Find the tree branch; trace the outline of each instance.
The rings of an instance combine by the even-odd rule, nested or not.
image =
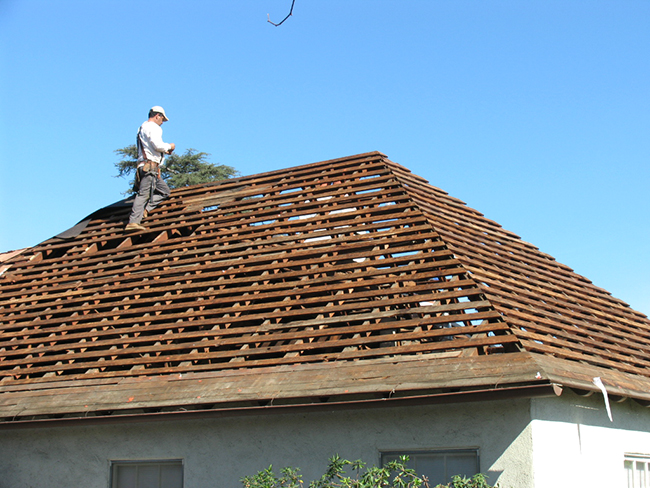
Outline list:
[[[270,16],[271,15],[267,14],[267,21],[276,27],[279,26],[287,20],[292,14],[295,2],[295,0],[292,0],[292,2],[290,10],[286,17],[280,22],[279,23],[275,23],[270,20]]]

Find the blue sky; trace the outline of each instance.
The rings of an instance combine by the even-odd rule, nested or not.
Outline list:
[[[152,104],[164,106],[171,120],[163,126],[165,141],[175,142],[180,153],[191,147],[210,154],[210,162],[234,166],[242,176],[377,150],[466,203],[644,313],[650,314],[650,2],[643,0],[296,0],[294,15],[278,28],[266,20],[280,21],[290,9],[291,0],[55,0],[0,0],[0,252],[34,245],[74,225],[90,212],[121,199],[128,181],[115,178],[116,149],[133,143],[136,131]]]

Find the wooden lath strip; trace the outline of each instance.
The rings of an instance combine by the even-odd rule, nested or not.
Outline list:
[[[480,213],[473,211],[463,203],[445,195],[436,198],[435,193],[426,191],[430,186],[420,185],[408,188],[409,193],[416,195],[420,207],[437,226],[442,226],[447,229],[450,237],[458,237],[464,234],[468,235],[469,242],[480,242],[496,253],[500,251],[512,254],[513,259],[519,257],[528,262],[534,262],[543,268],[552,262],[554,268],[571,275],[573,272],[569,267],[557,262],[534,246],[524,241],[517,235],[505,230],[497,224],[484,218]],[[497,242],[498,246],[490,247]]]
[[[315,313],[327,302],[328,297],[317,297],[308,301],[302,302],[292,310],[284,312],[269,312],[277,307],[277,302],[263,303],[255,307],[247,307],[245,311],[239,311],[237,307],[228,307],[204,309],[198,311],[179,309],[177,313],[168,310],[166,314],[151,315],[158,311],[156,307],[138,311],[128,319],[124,317],[100,323],[105,327],[116,329],[142,322],[142,317],[151,317],[147,320],[152,324],[158,322],[167,323],[171,320],[186,320],[197,314],[203,320],[209,320],[208,324],[221,325],[232,327],[240,321],[247,323],[260,323],[263,319],[276,317],[288,319]],[[424,301],[427,295],[415,295],[390,299],[386,299],[386,293],[380,290],[375,292],[375,300],[368,299],[368,303],[377,303],[378,299],[386,306],[393,305],[403,307]],[[65,321],[59,328],[47,328],[45,323],[39,326],[39,330],[30,330],[31,334],[49,334],[64,330],[68,333],[78,330],[84,330],[96,324],[99,317],[87,324],[65,325]],[[469,301],[456,303],[453,310],[463,310],[472,311],[479,306],[486,307],[486,302],[478,302]],[[353,311],[361,305],[358,301],[351,300],[336,308],[337,312]],[[466,291],[465,296],[472,296],[472,289]],[[107,319],[111,318],[110,312],[103,318]],[[232,318],[234,313],[239,318]],[[125,316],[130,313],[124,311]]]
[[[277,251],[274,255],[268,255],[246,259],[247,268],[241,269],[243,255],[225,260],[216,258],[210,261],[210,272],[196,276],[202,287],[211,286],[210,278],[223,278],[223,274],[227,272],[235,275],[230,278],[232,286],[238,283],[250,283],[250,277],[268,270],[269,266],[276,267],[273,263],[286,258],[291,266],[281,265],[277,266],[281,274],[274,277],[276,281],[300,275],[305,272],[285,271],[289,268],[298,268],[306,263],[319,265],[328,263],[331,258],[320,256],[314,260],[312,251],[307,250],[289,254]],[[45,303],[64,297],[68,300],[85,300],[86,295],[96,297],[97,293],[108,294],[118,299],[120,295],[120,289],[131,289],[132,283],[142,281],[143,276],[130,271],[124,273],[117,286],[108,279],[102,282],[95,278],[90,281],[91,286],[97,284],[100,288],[92,288],[87,291],[79,282],[75,282],[76,291],[68,294],[50,294],[33,296],[11,302],[13,313],[21,312],[21,308],[15,308],[21,303],[31,309],[38,310],[36,304],[41,301]],[[389,245],[407,245],[402,247],[396,247],[367,252],[365,256],[375,256],[382,257],[387,254],[397,254],[396,257],[381,259],[381,263],[375,263],[375,268],[382,268],[377,272],[383,274],[402,269],[413,260],[412,256],[401,254],[411,249],[412,241],[408,239],[402,243],[396,239]],[[423,253],[421,257],[427,261],[429,266],[441,267],[457,265],[457,261],[452,259],[450,251],[442,250]],[[180,279],[186,279],[188,269],[184,268],[177,274],[174,269],[167,269],[166,278],[156,279],[154,284],[158,287],[176,283]],[[151,273],[151,277],[161,275],[160,270],[167,267],[153,264],[148,267],[143,264],[139,269],[146,273]],[[359,265],[346,262],[336,267],[336,271],[347,272],[356,269]],[[423,249],[441,247],[428,245],[421,246]],[[333,248],[337,243],[333,242],[328,244]],[[74,302],[68,302],[66,306],[71,307]],[[361,243],[358,247],[365,247],[367,244]],[[198,270],[200,261],[195,261]],[[350,258],[356,257],[351,253]],[[376,246],[382,242],[375,242]]]
[[[101,331],[92,325],[97,324],[95,320],[86,325],[78,322],[73,325],[63,324],[59,327],[42,327],[33,333],[34,338],[24,339],[20,342],[22,347],[47,343],[44,347],[47,351],[56,350],[55,344],[59,341],[63,341],[63,348],[69,348],[74,341],[91,336],[94,341],[103,336],[129,335],[140,330],[141,317],[137,316],[132,319],[136,324],[129,326],[122,320],[107,321]],[[399,288],[395,293],[413,295],[412,299],[408,301],[404,299],[394,298],[400,307],[408,306],[409,310],[399,310],[403,313],[417,313],[422,310],[434,313],[450,311],[449,307],[439,308],[452,303],[454,311],[474,310],[475,306],[472,298],[480,299],[481,290],[466,288],[462,290],[430,293],[437,288],[449,288],[448,284],[438,283],[419,288],[405,287]],[[226,330],[219,329],[218,333],[220,337],[243,334],[270,329],[261,326],[234,326],[239,322],[249,322],[252,316],[247,313],[235,318],[231,317],[232,311],[238,307],[237,303],[228,310],[220,310],[219,314],[227,317],[230,327]],[[391,296],[390,290],[385,289],[380,292],[374,290],[363,293],[349,293],[341,296],[341,303],[356,303],[361,310],[382,300],[384,304],[387,296]],[[206,323],[206,318],[211,313],[203,309],[195,311],[190,309],[180,314],[179,320],[187,321],[196,318],[201,320],[191,325],[195,327]],[[147,327],[147,333],[152,334],[159,330],[168,331],[169,314],[159,319],[152,319]],[[0,347],[12,347],[13,351],[6,352],[7,357],[19,353],[19,350],[10,338],[22,335],[24,331],[13,334],[2,334],[6,341],[0,342]],[[295,299],[291,305],[298,310],[303,307],[305,315],[314,307],[315,299]],[[452,320],[475,320],[474,312],[464,315],[454,315]],[[421,305],[428,302],[440,304],[436,309]],[[268,309],[277,308],[277,301],[265,304]],[[321,296],[325,290],[320,288],[310,295]],[[203,329],[199,334],[203,337],[211,334]],[[456,282],[465,287],[469,287],[471,282]],[[436,321],[441,323],[450,321],[451,317]],[[268,316],[263,311],[260,315],[258,307],[257,316]],[[286,297],[286,294],[280,293],[275,298]],[[458,298],[469,299],[463,302],[457,302]],[[92,347],[98,347],[101,343],[96,341]],[[347,286],[337,288],[342,291],[348,289]],[[217,325],[212,318],[209,324]],[[163,322],[159,327],[153,322]],[[290,322],[300,327],[300,323]],[[87,327],[93,328],[88,332]]]
[[[187,213],[179,200],[175,195],[175,191],[169,201],[165,202],[161,208],[169,209],[166,213],[166,221],[173,224],[178,224],[180,220],[187,221]],[[252,187],[256,184],[265,185],[269,185],[270,181],[268,177],[264,178],[259,175],[255,177],[248,177],[235,180],[228,180],[224,182],[215,183],[221,191],[228,191],[229,187],[238,185],[241,186],[243,182]],[[66,248],[69,244],[62,243],[55,239],[44,242],[43,246],[47,248],[49,253],[60,247]],[[259,204],[255,203],[247,207],[245,201],[238,201],[237,211],[244,213],[253,211]],[[313,176],[309,176],[311,172],[306,174],[302,183],[294,182],[292,186],[297,184],[308,187],[315,185]],[[114,235],[116,228],[118,236],[122,231],[120,221],[116,221],[113,226],[108,232]],[[359,188],[364,189],[364,185],[373,179],[368,180],[358,179]],[[337,179],[346,178],[342,172],[339,176],[330,178],[331,182]],[[275,192],[279,194],[287,188],[278,187]],[[352,175],[360,168],[353,168],[349,173]],[[95,237],[103,237],[101,233],[94,233]],[[383,168],[383,164],[379,164],[375,167],[379,169]],[[126,213],[129,209],[121,209],[122,213]],[[174,211],[173,208],[179,208],[179,210]],[[237,219],[231,218],[232,222]],[[267,186],[262,186],[259,190]],[[255,192],[254,188],[250,191]],[[387,186],[384,190],[388,190]],[[116,212],[120,211],[118,208]]]
[[[120,374],[127,376],[131,374],[152,374],[148,367],[155,368],[155,365],[166,365],[163,370],[168,373],[191,366],[191,370],[199,371],[204,369],[199,362],[206,361],[223,362],[224,367],[233,367],[233,363],[229,362],[231,358],[242,356],[247,357],[265,356],[277,353],[277,358],[247,359],[242,363],[235,363],[235,367],[255,367],[272,365],[293,364],[326,360],[350,360],[399,354],[403,355],[428,353],[436,351],[455,349],[480,348],[493,345],[515,344],[519,342],[513,335],[500,335],[498,336],[482,337],[478,340],[469,338],[463,338],[438,342],[429,342],[404,346],[388,346],[376,348],[347,348],[344,352],[336,353],[332,351],[334,346],[328,342],[322,343],[315,341],[309,343],[284,345],[277,347],[254,348],[210,353],[178,354],[173,357],[161,354],[156,356],[121,359],[117,356],[106,364],[99,367],[114,370],[106,374],[115,373],[117,369]],[[57,364],[57,372],[69,371],[90,370],[98,366],[95,362],[79,361],[75,364]],[[39,375],[51,370],[50,368],[35,366],[24,370],[7,372],[10,376],[27,375]],[[356,344],[356,339],[343,339],[338,342],[338,348]],[[286,357],[284,353],[294,350],[303,352],[309,350],[310,354]],[[379,336],[373,341],[386,343],[386,336]],[[145,370],[132,370],[133,365],[145,365]],[[451,335],[452,329],[444,329],[445,335]],[[207,369],[215,369],[215,363],[209,363]],[[129,374],[119,370],[123,368],[129,368]],[[395,342],[394,336],[390,336],[389,342]],[[328,352],[318,353],[318,349],[324,349]],[[98,373],[92,374],[88,377],[98,377]],[[180,367],[170,365],[170,363],[179,364]],[[180,364],[187,361],[191,362],[185,365]]]
[[[304,234],[305,223],[300,221],[287,222],[286,227],[273,228],[269,230],[252,228],[245,232],[239,226],[235,229],[223,224],[214,229],[212,233],[198,237],[192,242],[192,248],[198,253],[205,249],[206,252],[215,247],[214,240],[225,242],[232,240],[240,240],[238,244],[218,244],[224,251],[240,249],[248,251],[251,240],[264,239],[277,234],[289,233],[286,237],[277,239],[277,243],[294,243],[293,247],[297,247],[296,238]],[[83,262],[85,266],[92,269],[100,265],[104,265],[108,259],[114,260],[110,266],[117,267],[122,266],[134,259],[140,259],[144,250],[155,256],[159,252],[169,253],[187,248],[187,239],[183,237],[169,240],[164,246],[157,246],[150,243],[132,246],[130,250],[123,250],[118,253],[113,250],[98,252],[90,259]],[[365,230],[372,231],[378,231],[387,227],[386,221],[387,211],[383,209],[379,211],[367,209],[367,216],[360,219],[356,222],[345,222],[355,231]],[[52,279],[56,277],[56,269],[65,268],[70,265],[63,261],[59,264],[55,263],[41,263],[31,268],[35,274],[12,274],[13,282],[30,281],[41,278]],[[399,220],[395,219],[393,225],[399,228],[403,228],[408,225],[416,225],[425,222],[421,214],[410,218],[403,213],[409,205],[396,205],[391,211],[399,214]],[[81,269],[79,274],[84,273]]]
[[[479,270],[474,269],[473,274],[477,280],[488,284],[496,289],[512,290],[518,294],[522,293],[548,300],[562,302],[573,306],[582,305],[588,308],[595,308],[605,313],[607,318],[615,315],[626,321],[633,320],[639,315],[617,301],[608,300],[609,294],[603,293],[597,296],[598,289],[594,289],[593,293],[580,294],[572,289],[559,289],[553,286],[549,286],[545,281],[528,279],[519,279],[508,276],[500,276],[492,269],[485,267]]]
[[[435,221],[434,226],[444,237],[446,242],[453,245],[465,256],[465,252],[472,253],[467,256],[479,256],[484,259],[503,263],[514,269],[520,268],[526,270],[528,274],[536,274],[550,280],[557,280],[557,276],[561,276],[580,287],[590,283],[582,277],[574,273],[570,269],[543,255],[538,250],[534,252],[529,249],[523,249],[507,244],[491,248],[490,243],[498,239],[482,233],[469,232],[467,227],[459,227],[448,222],[441,222]],[[503,255],[507,255],[508,259],[504,259]]]
[[[141,295],[131,302],[122,314],[115,310],[113,304],[118,302],[110,301],[105,312],[100,309],[102,303],[78,307],[74,307],[71,300],[70,308],[66,307],[65,314],[55,317],[46,317],[41,326],[60,324],[69,320],[70,314],[92,312],[88,319],[93,322],[106,318],[115,318],[115,315],[139,315],[161,308],[151,306],[151,302],[157,299],[159,291],[155,289],[143,290]],[[365,286],[379,286],[384,283],[391,282],[402,279],[411,280],[413,272],[420,271],[428,274],[431,278],[462,274],[464,269],[456,267],[458,263],[451,259],[443,262],[411,264],[396,268],[355,272],[354,279],[376,277]],[[214,306],[226,305],[226,308],[220,307],[218,312],[227,313],[227,305],[235,300],[232,296],[238,296],[243,292],[251,291],[250,281],[239,278],[231,277],[221,283],[218,279],[225,280],[222,273],[216,281],[203,282],[197,287],[203,290],[221,285],[219,291],[210,293]],[[274,275],[273,283],[268,285],[274,289],[265,295],[258,294],[258,301],[285,293],[282,289],[286,287],[288,292],[296,288],[295,282],[300,281],[305,272],[290,270]],[[35,314],[20,314],[14,323],[3,327],[7,329],[14,329],[35,318],[43,316],[41,311]],[[332,280],[328,275],[316,278],[310,278],[309,286],[315,286],[321,283],[325,286],[321,292],[327,289]],[[175,309],[182,310],[188,307],[184,301],[165,308],[166,314]],[[132,290],[119,294],[112,292],[111,296],[117,301],[133,294]],[[339,286],[348,287],[349,277],[342,272]],[[198,295],[191,295],[189,291],[183,295],[189,300],[203,295],[202,291],[197,291]],[[286,286],[279,285],[277,276],[287,281]],[[263,305],[248,307],[248,311],[267,307]],[[253,284],[254,289],[259,289],[259,285]],[[145,299],[149,294],[153,298],[149,300]],[[352,264],[339,267],[344,269]],[[226,282],[229,288],[225,288]]]
[[[546,321],[552,323],[557,330],[562,330],[571,335],[602,335],[621,342],[630,341],[637,343],[639,338],[645,339],[649,336],[647,326],[637,329],[633,327],[625,328],[614,328],[605,321],[598,321],[591,317],[582,317],[577,314],[569,313],[561,314],[550,309],[543,316],[533,304],[525,305],[518,301],[509,300],[502,295],[492,299],[491,303],[506,317],[510,318],[515,324],[518,319],[525,318],[533,324]]]
[[[627,331],[635,335],[642,334],[650,338],[650,326],[635,315],[625,313],[625,309],[621,310],[617,307],[595,307],[591,301],[584,301],[577,298],[565,299],[537,296],[523,289],[509,288],[502,284],[488,287],[486,294],[494,298],[495,303],[503,303],[506,308],[528,309],[535,308],[537,315],[541,310],[550,315],[555,315],[554,319],[560,322],[569,322],[573,325],[583,326],[589,324],[596,327],[600,330],[612,328],[612,319],[616,319],[616,329]],[[489,285],[492,280],[485,280]]]
[[[119,264],[115,269],[111,268],[101,271],[84,273],[65,280],[53,280],[46,286],[33,288],[30,295],[25,295],[25,290],[19,290],[12,293],[7,293],[3,305],[7,304],[12,307],[21,302],[29,303],[41,294],[48,296],[59,296],[66,292],[55,293],[54,284],[60,285],[69,284],[73,287],[72,294],[84,294],[87,287],[101,288],[107,285],[114,285],[117,280],[125,285],[140,278],[134,272],[158,271],[162,268],[168,268],[168,274],[181,274],[174,272],[174,267],[178,268],[191,264],[202,266],[208,264],[212,267],[218,265],[222,268],[229,267],[243,258],[247,258],[248,263],[261,265],[278,259],[279,256],[294,256],[298,258],[306,259],[314,254],[308,247],[296,247],[286,250],[280,248],[271,248],[266,253],[250,254],[248,248],[228,253],[226,249],[215,247],[208,250],[211,254],[203,253],[199,256],[194,256],[194,252],[186,252],[184,260],[182,254],[170,255],[167,261],[154,257],[131,262],[132,266],[126,266]],[[412,236],[413,228],[395,230],[395,237],[388,243],[395,246],[402,242],[406,245],[411,245],[414,240]],[[368,241],[359,238],[346,243],[346,247],[352,251],[366,248],[370,243],[377,244],[382,235],[378,235],[376,240]],[[442,248],[443,244],[438,241],[437,234],[422,234],[420,238],[429,239],[433,248]],[[327,243],[330,246],[339,245],[340,241],[334,239]]]
[[[87,324],[66,325],[62,327],[42,328],[32,334],[41,334],[44,338],[23,339],[25,345],[47,341],[52,346],[58,341],[73,341],[80,337],[90,337],[94,341],[103,336],[114,336],[118,334],[137,334],[142,332],[140,319],[136,317],[130,321],[124,320],[119,320],[100,322],[103,326],[99,329],[93,326],[94,322]],[[218,328],[220,335],[224,336],[245,334],[261,330],[268,330],[262,325],[253,325],[263,323],[265,314],[254,316],[247,315],[234,318],[227,313],[220,317],[210,317],[206,314],[198,314],[198,317],[192,317],[188,312],[177,314],[176,321],[191,322],[186,325],[204,330]],[[152,334],[169,331],[168,323],[174,316],[166,315],[161,317],[152,318],[147,325],[146,331]],[[274,327],[281,328],[289,326],[309,326],[313,324],[292,320],[289,325],[279,325]],[[429,323],[439,323],[448,322],[450,318],[429,318]],[[454,320],[466,320],[465,316],[454,317]],[[7,346],[14,347],[18,346],[10,340]],[[475,314],[467,315],[471,321],[475,319]],[[344,317],[340,320],[349,320]],[[64,336],[59,337],[62,332]]]
[[[624,362],[613,360],[609,355],[597,354],[590,354],[572,347],[561,347],[556,343],[552,344],[544,343],[534,340],[524,340],[521,345],[528,351],[539,353],[557,358],[567,359],[585,364],[590,364],[620,372],[626,372],[646,378],[650,376],[647,367],[639,367],[629,364],[629,360]]]
[[[491,235],[497,235],[513,246],[522,249],[537,249],[529,243],[522,241],[519,236],[503,228],[497,223],[488,219],[481,213],[469,207],[462,201],[453,197],[442,191],[436,191],[435,187],[427,184],[415,183],[404,187],[407,193],[417,202],[420,209],[433,217],[440,216],[439,221],[457,222],[463,226],[480,234]],[[405,179],[398,178],[403,184]]]
[[[543,342],[551,342],[559,347],[568,347],[579,350],[587,354],[601,354],[605,352],[613,358],[626,362],[633,362],[644,365],[650,369],[650,348],[646,345],[638,346],[631,342],[621,341],[617,338],[603,334],[586,333],[577,331],[573,334],[568,330],[545,326],[538,323],[522,322],[519,329],[513,327],[512,332],[519,337]]]
[[[592,338],[602,338],[610,341],[615,340],[619,345],[647,351],[650,353],[650,344],[644,341],[638,341],[639,337],[646,339],[648,335],[646,324],[640,324],[644,326],[644,330],[637,329],[621,330],[606,326],[595,326],[593,322],[584,320],[576,321],[564,320],[560,316],[548,317],[543,317],[538,314],[533,314],[530,310],[509,308],[505,310],[501,307],[497,306],[507,318],[509,322],[518,327],[528,327],[532,329],[548,330],[552,335],[565,335],[573,337],[586,336]]]
[[[4,369],[23,364],[27,361],[32,365],[67,360],[69,354],[74,353],[79,363],[83,361],[87,362],[93,358],[104,358],[108,353],[115,357],[143,355],[147,363],[149,355],[164,354],[171,361],[179,354],[186,356],[188,350],[201,349],[213,349],[214,357],[230,356],[232,352],[246,350],[248,354],[263,354],[299,339],[304,342],[293,344],[291,351],[303,352],[324,348],[343,349],[350,346],[359,346],[380,345],[389,342],[407,341],[414,343],[445,339],[457,335],[474,336],[477,341],[489,333],[507,333],[507,326],[503,323],[486,323],[483,319],[481,324],[472,325],[439,327],[450,323],[441,322],[436,327],[423,318],[409,320],[384,322],[378,321],[371,325],[361,324],[354,326],[306,328],[302,330],[284,329],[262,334],[256,332],[238,337],[229,337],[207,335],[180,342],[177,337],[183,333],[129,338],[128,344],[117,340],[98,342],[94,343],[83,351],[77,346],[46,348],[34,348],[29,354],[33,357],[20,359],[8,359],[0,365]],[[386,318],[395,316],[389,312],[384,312],[380,315]],[[381,331],[391,331],[391,336],[382,335]],[[454,344],[448,343],[449,347],[454,348]]]
[[[590,299],[593,303],[592,307],[597,306],[598,300],[603,300],[610,305],[609,312],[632,316],[640,316],[627,307],[623,307],[619,301],[608,299],[609,295],[575,274],[567,275],[559,272],[553,273],[552,269],[542,271],[529,265],[516,265],[509,261],[493,255],[477,253],[467,245],[458,246],[451,243],[454,247],[456,254],[464,256],[464,262],[468,264],[468,270],[480,275],[482,270],[496,274],[503,275],[505,280],[509,276],[515,280],[519,280],[523,283],[529,283],[533,286],[545,286],[551,289],[566,291],[567,295],[579,296]]]

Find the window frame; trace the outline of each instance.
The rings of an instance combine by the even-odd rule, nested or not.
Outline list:
[[[407,455],[410,462],[414,460],[414,456],[422,456],[426,455],[435,456],[443,456],[457,454],[471,454],[475,455],[475,474],[480,473],[480,451],[479,447],[463,447],[461,448],[443,448],[421,449],[408,449],[400,450],[396,449],[386,450],[381,450],[379,453],[379,461],[381,466],[384,466],[387,461],[384,460],[386,456],[397,457]],[[445,473],[449,478],[460,473]],[[435,486],[431,480],[428,481],[431,486]]]
[[[623,466],[626,485],[629,488],[650,488],[650,454],[634,453],[624,453]],[[638,480],[636,477],[638,463],[642,463],[644,466],[644,481],[643,485],[638,484]],[[628,470],[627,463],[632,463],[631,470]]]
[[[109,488],[119,488],[117,485],[117,469],[122,466],[156,466],[160,467],[165,465],[170,466],[180,466],[181,470],[181,488],[184,488],[185,482],[185,467],[183,459],[134,459],[130,460],[122,459],[117,459],[113,460],[110,460],[110,465]]]

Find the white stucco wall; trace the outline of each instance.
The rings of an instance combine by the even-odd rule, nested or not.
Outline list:
[[[240,478],[273,465],[277,472],[286,465],[300,467],[305,481],[311,481],[322,474],[330,456],[337,453],[348,459],[362,459],[371,465],[378,464],[380,451],[479,447],[481,471],[488,474],[491,484],[499,481],[501,488],[537,488],[622,486],[623,452],[650,452],[650,410],[631,402],[613,405],[614,424],[607,419],[601,397],[583,398],[567,392],[559,398],[507,400],[491,402],[255,416],[130,424],[94,425],[32,429],[0,430],[0,488],[64,487],[105,488],[109,486],[110,460],[142,460],[183,459],[185,488],[241,488]]]
[[[531,404],[532,423],[528,429],[532,432],[535,488],[550,488],[583,486],[594,487],[626,487],[623,466],[624,454],[632,452],[650,454],[650,410],[630,400],[620,403],[610,403],[613,421],[609,420],[602,394],[594,394],[589,397],[580,397],[567,390],[559,399],[546,398],[533,400]]]

